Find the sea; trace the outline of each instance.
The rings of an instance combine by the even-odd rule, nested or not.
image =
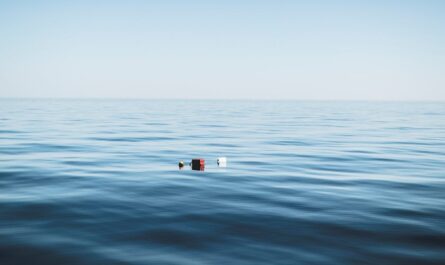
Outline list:
[[[445,264],[445,102],[304,101],[200,100],[27,99],[0,99],[0,265],[157,264],[163,265],[228,264],[315,264],[337,265],[359,264]],[[205,159],[204,171],[191,170],[189,162],[193,159]],[[227,157],[227,167],[218,167],[218,157]],[[180,170],[178,164],[182,160],[186,166]]]

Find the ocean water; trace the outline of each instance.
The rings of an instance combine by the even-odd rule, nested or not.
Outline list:
[[[445,264],[445,103],[256,101],[32,100],[2,99],[0,103],[0,264],[270,264]],[[205,158],[206,171],[178,170],[177,164],[181,160],[188,162],[193,158]],[[216,162],[218,156],[228,157],[228,168],[218,168]]]

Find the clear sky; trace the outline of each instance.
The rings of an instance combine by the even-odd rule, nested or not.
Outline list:
[[[326,1],[242,1],[168,1],[0,1],[0,97],[150,98],[211,98],[234,99],[304,99],[327,100],[334,99],[357,100],[445,100],[445,1],[422,0]]]

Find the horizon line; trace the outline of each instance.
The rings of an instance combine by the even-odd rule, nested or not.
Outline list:
[[[268,99],[264,98],[173,98],[175,97],[167,98],[151,98],[119,97],[6,97],[0,96],[0,100],[161,100],[172,101],[176,100],[191,101],[302,101],[325,102],[390,102],[416,102],[441,103],[445,103],[445,99],[379,99],[317,99],[303,98],[299,99],[279,98]]]

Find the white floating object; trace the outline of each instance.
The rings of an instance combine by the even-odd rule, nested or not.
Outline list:
[[[227,165],[227,158],[225,157],[220,157],[217,159],[217,163],[219,167],[226,167]]]

